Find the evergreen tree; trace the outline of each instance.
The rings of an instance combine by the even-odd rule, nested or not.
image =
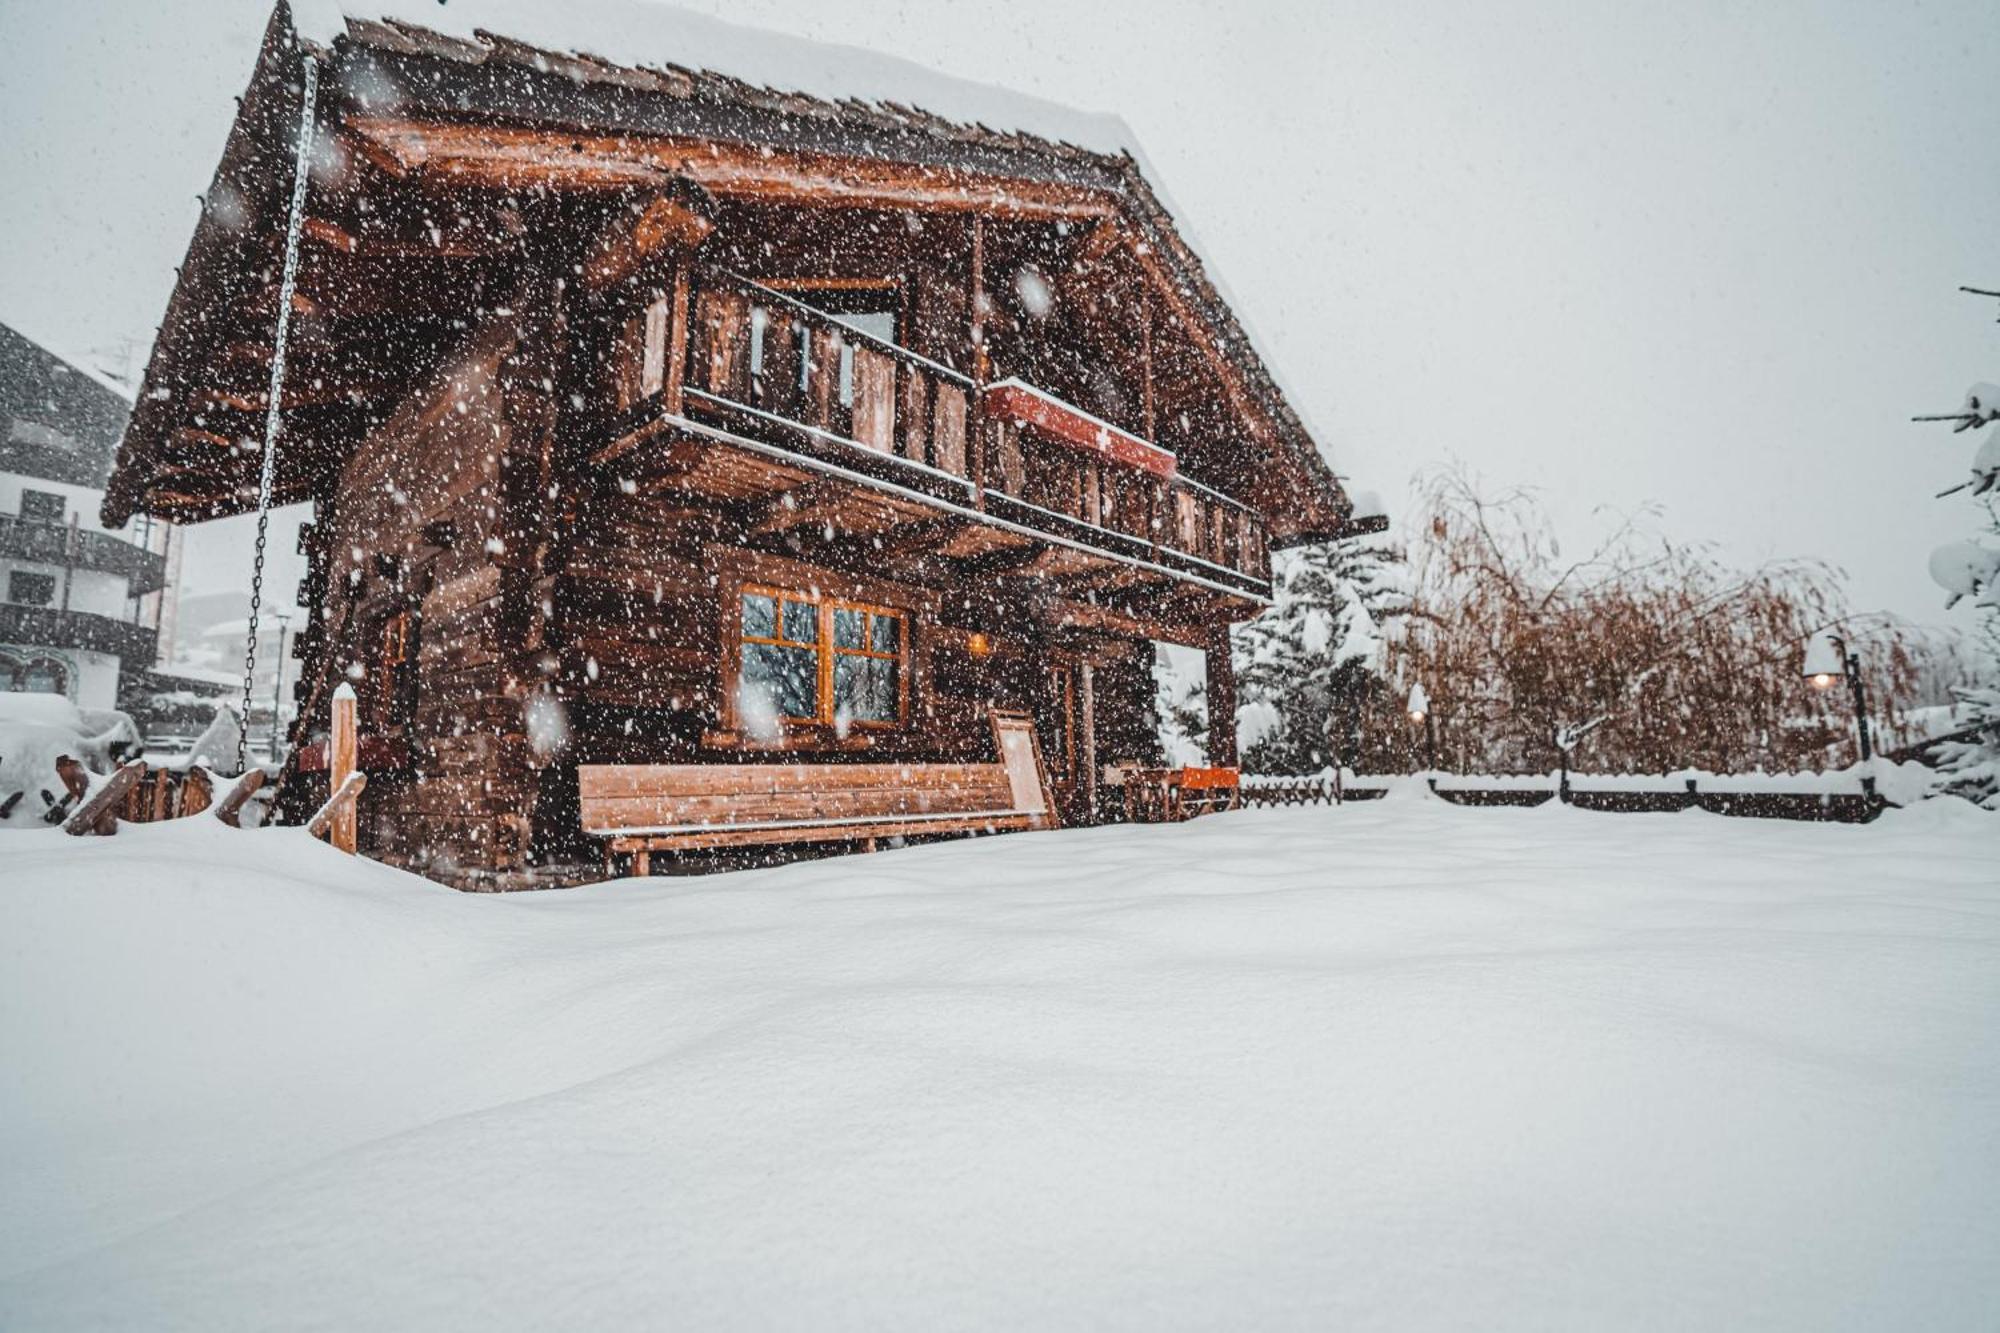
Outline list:
[[[1233,655],[1239,693],[1239,716],[1246,740],[1242,766],[1251,773],[1291,775],[1313,773],[1336,764],[1351,764],[1358,749],[1361,720],[1371,699],[1387,690],[1379,674],[1378,629],[1408,604],[1397,568],[1398,554],[1379,537],[1368,536],[1294,549],[1273,556],[1273,606],[1233,634]],[[1204,692],[1199,680],[1183,678],[1163,684],[1159,710],[1168,733],[1199,749],[1208,733]]]
[[[1361,720],[1370,696],[1386,689],[1380,675],[1379,629],[1385,619],[1400,613],[1408,602],[1394,568],[1396,553],[1378,537],[1359,537],[1285,552],[1274,561],[1274,601],[1271,608],[1237,632],[1234,643],[1240,692],[1249,708],[1267,710],[1261,734],[1245,752],[1245,768],[1258,773],[1303,774],[1353,762],[1358,748]]]
[[[1992,809],[2000,809],[2000,690],[1991,683],[1954,691],[1969,713],[1965,722],[1971,733],[1939,747],[1940,768],[1948,775],[1946,789]],[[2000,662],[2000,552],[1975,539],[1939,546],[1930,557],[1931,576],[1947,591],[1947,607],[1969,598],[1982,614],[1981,631],[1989,667]],[[1970,479],[1946,494],[1965,492],[1981,508],[1987,533],[2000,536],[2000,426],[2000,384],[1977,384],[1969,391],[1962,411],[1941,418],[1956,421],[1955,431],[1977,430],[1982,442],[1973,455]]]

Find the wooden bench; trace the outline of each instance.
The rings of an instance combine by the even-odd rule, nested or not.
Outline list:
[[[1058,822],[1030,720],[1023,715],[995,713],[994,726],[1000,761],[989,763],[923,763],[579,765],[580,820],[586,833],[606,840],[608,862],[629,854],[634,875],[649,874],[651,853],[852,840],[873,851],[878,839],[952,833],[979,833],[1054,827]]]

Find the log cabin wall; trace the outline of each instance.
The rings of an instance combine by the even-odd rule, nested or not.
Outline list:
[[[963,249],[922,250],[899,215],[734,206],[595,289],[547,275],[588,271],[605,216],[572,217],[520,261],[507,297],[344,463],[313,538],[320,603],[309,688],[356,676],[364,694],[363,727],[401,759],[371,782],[363,838],[369,853],[466,888],[528,887],[595,858],[575,819],[575,765],[600,762],[979,761],[990,759],[989,707],[1028,708],[1061,733],[1069,770],[1065,817],[1088,822],[1102,813],[1101,764],[1156,759],[1147,621],[1069,594],[1004,549],[933,559],[903,541],[927,523],[901,499],[870,542],[868,493],[794,473],[674,426],[643,447],[660,473],[639,481],[592,464],[610,420],[676,399],[684,383],[986,485],[1141,542],[1168,540],[1205,559],[1237,563],[1231,517],[1165,482],[1030,441],[1004,419],[980,421],[966,380],[948,369],[972,359],[972,284]],[[741,703],[745,594],[839,604],[897,620],[896,716],[880,724],[831,717],[831,668],[820,689],[829,713],[761,735]],[[1141,422],[1119,364],[1099,359],[1103,332],[1062,302],[1039,310],[1015,280],[983,306],[998,369],[1046,377],[1118,420]],[[944,368],[899,370],[880,350],[852,349],[852,382],[836,394],[839,330],[766,301],[761,372],[751,374],[750,305],[725,263],[829,304],[849,292],[894,293],[898,335]],[[994,228],[991,254],[1009,272],[1055,266],[1057,231]],[[895,407],[871,427],[860,407],[878,363]],[[562,721],[559,743],[537,747],[526,719],[537,706]],[[917,225],[972,239],[966,218],[924,218]],[[924,379],[917,417],[905,416],[902,378]],[[692,491],[673,479],[690,466],[706,479]]]
[[[1156,758],[1149,639],[1208,645],[1269,598],[1268,547],[1337,535],[1351,509],[1323,458],[1129,153],[1075,146],[884,103],[823,100],[688,69],[645,69],[536,49],[491,34],[449,39],[408,24],[353,23],[326,48],[305,52],[278,7],[182,269],[104,505],[114,527],[138,509],[186,523],[244,512],[256,503],[302,57],[325,60],[318,160],[308,193],[273,492],[279,503],[313,500],[298,696],[309,728],[335,683],[356,679],[377,761],[363,805],[369,851],[467,888],[547,883],[542,862],[591,857],[577,830],[574,765],[591,759],[745,761],[988,758],[987,705],[1034,708],[1073,745],[1071,817],[1100,814],[1099,763]],[[759,735],[735,689],[747,652],[763,672],[800,643],[744,632],[748,587],[767,622],[789,593],[836,633],[897,644],[822,657],[815,715]],[[825,716],[844,669],[849,688],[896,687],[894,722]]]
[[[566,696],[570,699],[574,762],[784,762],[796,759],[990,761],[989,705],[1022,708],[1033,703],[1028,667],[1042,640],[1025,623],[1012,635],[986,632],[990,607],[969,605],[963,590],[870,572],[865,561],[797,558],[748,548],[724,515],[611,490],[594,494],[558,585]],[[745,590],[890,612],[899,617],[898,717],[890,724],[793,721],[781,736],[762,734],[744,714],[740,678]]]
[[[556,671],[547,640],[551,555],[562,493],[557,479],[555,386],[563,358],[564,315],[560,285],[528,273],[508,310],[468,334],[459,353],[348,458],[333,497],[319,507],[308,584],[323,590],[299,688],[303,716],[310,718],[334,681],[353,680],[362,698],[361,730],[377,742],[378,765],[363,805],[362,850],[464,888],[514,887],[528,881],[542,774],[552,758],[530,744],[526,710]]]
[[[301,695],[358,676],[365,731],[390,748],[399,765],[377,773],[365,806],[367,851],[466,888],[512,887],[537,882],[536,859],[590,858],[573,820],[574,764],[605,761],[986,760],[988,707],[1045,708],[1043,664],[1055,647],[1047,627],[1023,606],[1009,617],[982,581],[944,564],[896,579],[869,572],[880,552],[805,560],[746,549],[759,544],[742,507],[633,494],[591,473],[563,444],[558,400],[575,388],[584,419],[660,386],[666,367],[647,347],[649,310],[685,322],[686,309],[671,307],[673,263],[659,263],[593,305],[524,267],[512,298],[346,460],[314,534],[318,618]],[[744,586],[811,591],[904,613],[903,706],[894,726],[791,726],[779,745],[746,733],[734,695]],[[907,247],[908,224],[846,211],[833,218],[761,208],[719,233],[716,252],[780,282],[889,277],[902,305],[898,332],[951,363],[968,359],[970,296],[961,247],[929,255]],[[567,743],[560,754],[537,754],[522,720],[532,698],[546,690],[567,716]],[[968,233],[963,218],[923,224]]]

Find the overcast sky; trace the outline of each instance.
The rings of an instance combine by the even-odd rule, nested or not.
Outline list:
[[[1734,559],[1821,555],[1849,570],[1854,603],[1942,620],[1923,566],[1931,544],[1972,528],[1964,503],[1929,498],[1964,474],[1967,437],[1907,423],[1913,412],[1951,408],[1974,379],[2000,379],[1996,304],[1955,293],[1959,283],[2000,288],[2000,6],[1989,0],[1931,4],[1679,3],[1180,3],[1146,6],[1047,0],[978,5],[695,0],[689,7],[755,25],[885,50],[945,71],[1124,116],[1342,472],[1402,508],[1413,471],[1459,457],[1495,482],[1539,485],[1576,546],[1597,507],[1660,503],[1673,534],[1718,541]],[[0,321],[111,370],[142,354],[158,321],[269,9],[261,0],[0,0]],[[192,590],[240,585],[248,554],[236,525],[207,525],[189,563]]]

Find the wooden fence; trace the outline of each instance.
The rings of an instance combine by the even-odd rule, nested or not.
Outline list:
[[[1455,805],[1489,807],[1536,807],[1560,797],[1575,808],[1612,813],[1663,813],[1697,808],[1724,815],[1822,822],[1863,823],[1874,819],[1891,804],[1875,793],[1837,793],[1701,789],[1697,779],[1685,779],[1679,788],[1611,789],[1571,788],[1564,794],[1551,787],[1454,787],[1448,777],[1427,779],[1436,796]],[[1338,786],[1329,778],[1244,778],[1241,797],[1245,806],[1282,806],[1326,804],[1380,799],[1388,790],[1389,779],[1367,776]]]

